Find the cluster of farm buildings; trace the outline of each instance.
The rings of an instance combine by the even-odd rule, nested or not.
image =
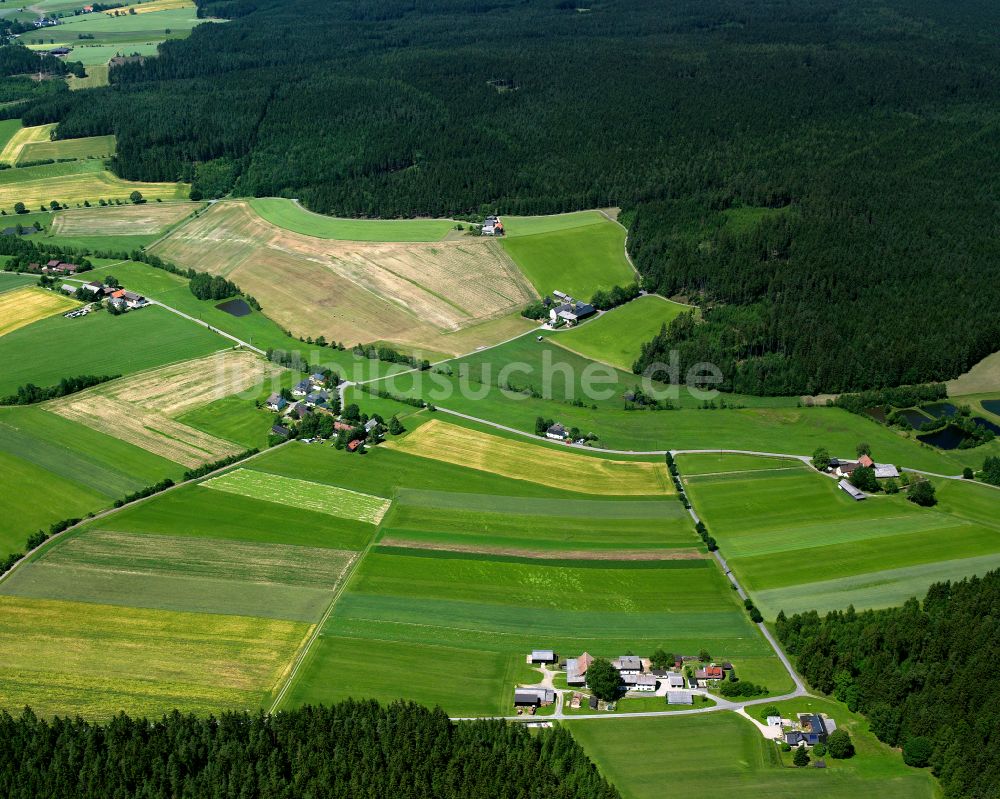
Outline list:
[[[290,401],[280,393],[273,393],[266,399],[266,408],[279,415],[279,421],[272,426],[271,435],[281,438],[289,438],[293,433],[287,423],[297,423],[316,413],[327,414],[335,417],[336,412],[331,402],[333,398],[330,389],[331,378],[327,373],[317,372],[298,382],[290,391],[292,399]],[[346,445],[348,450],[352,452],[360,448],[366,440],[381,433],[379,419],[373,418],[363,422],[353,423],[346,420],[338,419],[333,422],[332,429],[334,434],[346,433],[350,438]]]
[[[549,309],[549,326],[573,325],[596,314],[596,309],[590,304],[578,300],[556,289],[552,294],[556,297],[557,302],[547,297],[543,299],[543,303]]]
[[[147,298],[137,293],[118,287],[107,286],[97,281],[92,281],[82,285],[83,291],[89,293],[94,301],[106,300],[109,305],[121,311],[132,310],[144,307],[149,304]],[[63,284],[61,288],[65,293],[76,294],[78,287],[68,284]]]
[[[863,454],[855,461],[840,460],[831,457],[828,471],[840,478],[838,487],[858,502],[866,499],[866,494],[851,483],[850,478],[854,471],[859,468],[872,468],[876,479],[895,479],[901,477],[897,467],[891,464],[882,464],[874,462],[870,456]]]

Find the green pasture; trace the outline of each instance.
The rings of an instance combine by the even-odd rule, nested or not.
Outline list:
[[[227,340],[162,308],[149,307],[118,316],[112,316],[104,310],[74,319],[67,319],[59,315],[41,320],[0,337],[0,360],[5,366],[0,377],[0,394],[6,394],[29,382],[44,386],[56,384],[63,377],[78,375],[129,374],[169,363],[203,356],[227,347]]]
[[[355,554],[329,549],[184,537],[152,536],[90,529],[84,533],[62,538],[0,585],[0,593],[39,598],[167,610],[249,616],[316,622],[324,612],[335,588]]]
[[[551,339],[564,347],[594,360],[611,364],[623,370],[630,371],[633,364],[640,355],[641,345],[648,342],[677,316],[692,308],[654,295],[645,295],[574,328],[560,332]]]
[[[82,63],[87,67],[105,65],[113,56],[129,56],[135,54],[147,56],[156,56],[159,44],[155,42],[145,43],[136,42],[125,46],[103,45],[98,45],[78,43],[74,44],[71,58]]]
[[[691,455],[682,454],[677,456],[676,463],[684,479],[699,481],[704,476],[708,478],[732,473],[739,478],[741,472],[754,471],[778,471],[797,470],[806,471],[810,468],[798,459],[766,457],[733,453],[699,453]]]
[[[8,272],[0,272],[0,293],[35,284],[39,281],[37,275],[20,274]]]
[[[73,47],[82,41],[87,46],[95,45],[118,46],[129,53],[133,44],[154,45],[166,39],[186,37],[194,27],[204,22],[216,21],[196,18],[196,9],[192,7],[113,17],[99,13],[64,18],[58,27],[26,32],[21,39],[27,45],[52,43]],[[79,40],[81,34],[93,36],[85,40]],[[69,58],[73,58],[76,53],[71,53]]]
[[[37,181],[53,178],[60,178],[74,175],[102,173],[106,170],[103,161],[92,159],[80,160],[3,170],[2,184],[6,186],[33,183]],[[21,217],[11,215],[15,220]],[[52,142],[42,142],[39,144],[49,144]],[[55,196],[51,199],[61,199]]]
[[[270,429],[276,421],[274,414],[266,409],[256,407],[254,403],[238,397],[226,397],[195,409],[178,417],[178,421],[222,439],[231,441],[247,448],[265,449],[267,445]]]
[[[106,135],[72,139],[68,139],[26,144],[21,151],[19,162],[28,162],[49,159],[105,159],[113,156],[116,151],[116,139],[114,135]]]
[[[607,224],[610,220],[599,211],[595,210],[580,211],[558,214],[535,216],[501,216],[506,232],[506,239],[516,238],[533,235],[558,232],[590,226]]]
[[[673,795],[754,795],[776,797],[822,796],[828,799],[855,799],[862,796],[878,796],[882,799],[932,799],[937,793],[930,773],[905,767],[898,755],[880,744],[868,733],[852,734],[859,754],[849,761],[826,759],[827,769],[799,769],[783,764],[776,746],[764,738],[752,723],[732,713],[717,712],[695,716],[567,722],[572,732],[598,766],[604,776],[614,783],[625,799],[661,799],[666,785]],[[839,711],[829,711],[837,719]]]
[[[307,210],[294,201],[280,198],[253,198],[248,201],[252,209],[267,222],[282,228],[301,234],[327,239],[357,241],[400,242],[420,242],[441,240],[453,229],[456,223],[447,219],[354,219],[330,217]]]
[[[15,714],[28,704],[39,716],[78,714],[92,718],[109,718],[122,711],[138,716],[156,717],[174,710],[204,714],[261,707],[269,697],[310,628],[304,623],[250,617],[174,612],[0,595],[0,649],[4,654],[4,668],[0,677],[0,707]]]
[[[20,119],[7,119],[5,120],[0,120],[0,150],[1,152],[7,143],[22,126]]]
[[[95,522],[94,527],[149,534],[301,546],[356,550],[363,549],[372,538],[374,531],[371,525],[315,512],[212,490],[192,484],[116,513],[112,519]]]
[[[527,234],[516,234],[518,223],[516,218],[510,220],[511,236],[503,239],[503,246],[541,296],[550,296],[554,290],[560,290],[578,299],[589,300],[597,290],[635,282],[635,274],[625,255],[626,229],[594,212],[588,212],[597,216],[588,224]]]

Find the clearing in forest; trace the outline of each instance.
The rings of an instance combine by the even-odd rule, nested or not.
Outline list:
[[[387,442],[384,446],[407,453],[570,491],[613,496],[640,495],[664,495],[672,491],[664,462],[620,461],[585,455],[487,434],[434,419],[424,424],[403,438]]]
[[[50,403],[47,407],[50,411],[104,433],[130,442],[167,459],[191,468],[240,452],[242,447],[209,435],[176,421],[176,417],[221,398],[259,385],[266,377],[279,371],[277,367],[248,352],[226,351],[209,357],[171,365],[105,384]]]
[[[179,202],[175,203],[147,203],[136,205],[83,208],[66,210],[55,214],[50,233],[56,236],[154,235],[189,215],[203,205],[200,203]]]
[[[167,260],[228,278],[261,301],[269,317],[296,335],[320,336],[348,343],[386,341],[437,352],[461,352],[525,330],[531,324],[521,318],[497,330],[502,318],[514,314],[535,298],[532,287],[496,241],[476,238],[428,243],[344,242],[308,236],[272,225],[256,214],[246,201],[220,202],[155,245],[151,251]],[[485,341],[473,341],[478,330],[490,328]]]
[[[14,166],[20,160],[22,151],[26,145],[50,141],[51,132],[56,128],[55,123],[30,127],[23,127],[16,131],[8,140],[0,153],[0,163],[5,163]]]
[[[310,211],[293,200],[278,198],[254,198],[248,200],[252,209],[269,223],[296,233],[327,239],[351,241],[402,242],[425,242],[440,241],[452,231],[456,223],[448,219],[357,219],[332,217]]]
[[[113,135],[35,142],[25,144],[21,150],[17,163],[24,163],[49,159],[55,160],[70,159],[102,159],[112,157],[116,151],[116,139]]]
[[[206,487],[307,510],[315,511],[343,518],[352,519],[378,525],[392,502],[382,498],[330,485],[244,469],[238,469],[202,483]]]
[[[79,303],[65,295],[35,287],[25,287],[0,293],[0,336],[44,318],[78,307]]]

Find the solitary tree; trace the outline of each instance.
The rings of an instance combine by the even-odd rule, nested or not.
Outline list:
[[[391,417],[388,426],[389,432],[393,435],[401,435],[406,430],[395,415]]]
[[[698,656],[700,662],[706,663],[711,661],[711,656],[709,652],[705,649],[701,649]]]
[[[903,746],[903,759],[906,764],[915,767],[921,768],[928,765],[933,751],[933,745],[928,738],[921,736],[910,738]]]
[[[807,751],[804,746],[800,746],[795,749],[793,757],[793,764],[797,767],[803,767],[808,766],[810,759]]]
[[[104,283],[107,287],[114,288],[119,288],[120,284],[117,278],[112,275],[107,275],[104,279]]]
[[[586,677],[588,686],[598,698],[607,701],[611,701],[617,698],[620,682],[619,672],[607,659],[597,658],[588,666]]]
[[[137,190],[130,193],[130,199],[133,204],[140,204],[144,202],[143,195]]]
[[[815,468],[821,471],[825,471],[830,466],[830,456],[828,451],[826,448],[820,447],[815,450],[812,459],[812,463]]]
[[[16,214],[24,214],[28,212],[23,202],[16,202],[14,205],[14,210]]]
[[[863,455],[871,456],[871,449],[870,445],[866,442],[860,442],[856,448],[856,453],[859,458]]]
[[[969,480],[974,479],[974,470],[970,467],[965,467],[963,470],[963,479]]]
[[[912,484],[908,490],[907,499],[916,504],[925,507],[933,506],[937,502],[933,485],[928,480],[921,480]]]
[[[847,759],[854,755],[854,747],[849,734],[845,729],[839,728],[830,734],[827,740],[827,749],[831,757],[838,759]]]

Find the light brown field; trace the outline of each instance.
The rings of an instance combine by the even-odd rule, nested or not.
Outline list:
[[[177,203],[148,203],[137,205],[84,208],[61,211],[54,215],[51,231],[52,235],[71,236],[108,235],[153,235],[182,220],[204,204],[178,201]]]
[[[379,540],[379,545],[385,547],[466,553],[471,554],[489,554],[543,560],[653,561],[704,559],[704,555],[695,549],[605,550],[543,550],[508,546],[444,543],[408,539],[404,537],[386,536]]]
[[[17,163],[25,146],[34,143],[50,141],[51,132],[56,128],[55,124],[44,125],[22,128],[13,135],[0,152],[0,162],[13,165]]]
[[[47,205],[53,200],[65,203],[81,203],[88,201],[95,203],[102,199],[127,201],[132,191],[138,191],[149,200],[161,199],[165,201],[185,199],[190,191],[190,185],[179,183],[154,183],[127,181],[120,179],[108,171],[86,172],[41,178],[24,182],[0,184],[0,208],[11,212],[16,202],[22,202],[29,208]]]
[[[138,3],[131,5],[127,5],[104,13],[109,16],[114,16],[115,12],[124,13],[132,14],[134,10],[134,14],[152,13],[160,11],[189,8],[194,9],[195,5],[192,0],[149,0],[146,2]]]
[[[672,492],[665,464],[654,462],[612,460],[495,436],[433,419],[402,438],[386,442],[382,446],[419,456],[565,490],[589,494],[618,496],[633,495],[664,495]]]
[[[28,704],[41,715],[76,713],[93,717],[108,717],[119,711],[157,716],[176,708],[184,712],[216,712],[227,709],[258,708],[282,680],[295,653],[312,628],[304,623],[260,618],[151,610],[95,604],[0,596],[0,649],[5,655],[0,679],[0,707],[13,713]]]
[[[166,366],[107,383],[49,403],[48,410],[91,428],[128,442],[187,467],[192,468],[242,451],[242,447],[207,434],[179,422],[175,418],[193,409],[260,384],[265,378],[280,371],[278,367],[248,352],[227,351],[207,357]]]
[[[0,336],[49,316],[66,311],[78,306],[78,302],[63,294],[34,287],[25,287],[0,294]]]
[[[456,355],[516,334],[532,326],[530,322],[509,318],[535,297],[533,289],[497,241],[472,238],[454,241],[402,243],[337,241],[306,236],[272,225],[254,213],[245,201],[218,203],[196,219],[178,228],[151,250],[174,263],[225,276],[261,301],[268,316],[296,335],[321,336],[348,343],[384,341]],[[484,340],[476,336],[476,328],[483,327]]]

